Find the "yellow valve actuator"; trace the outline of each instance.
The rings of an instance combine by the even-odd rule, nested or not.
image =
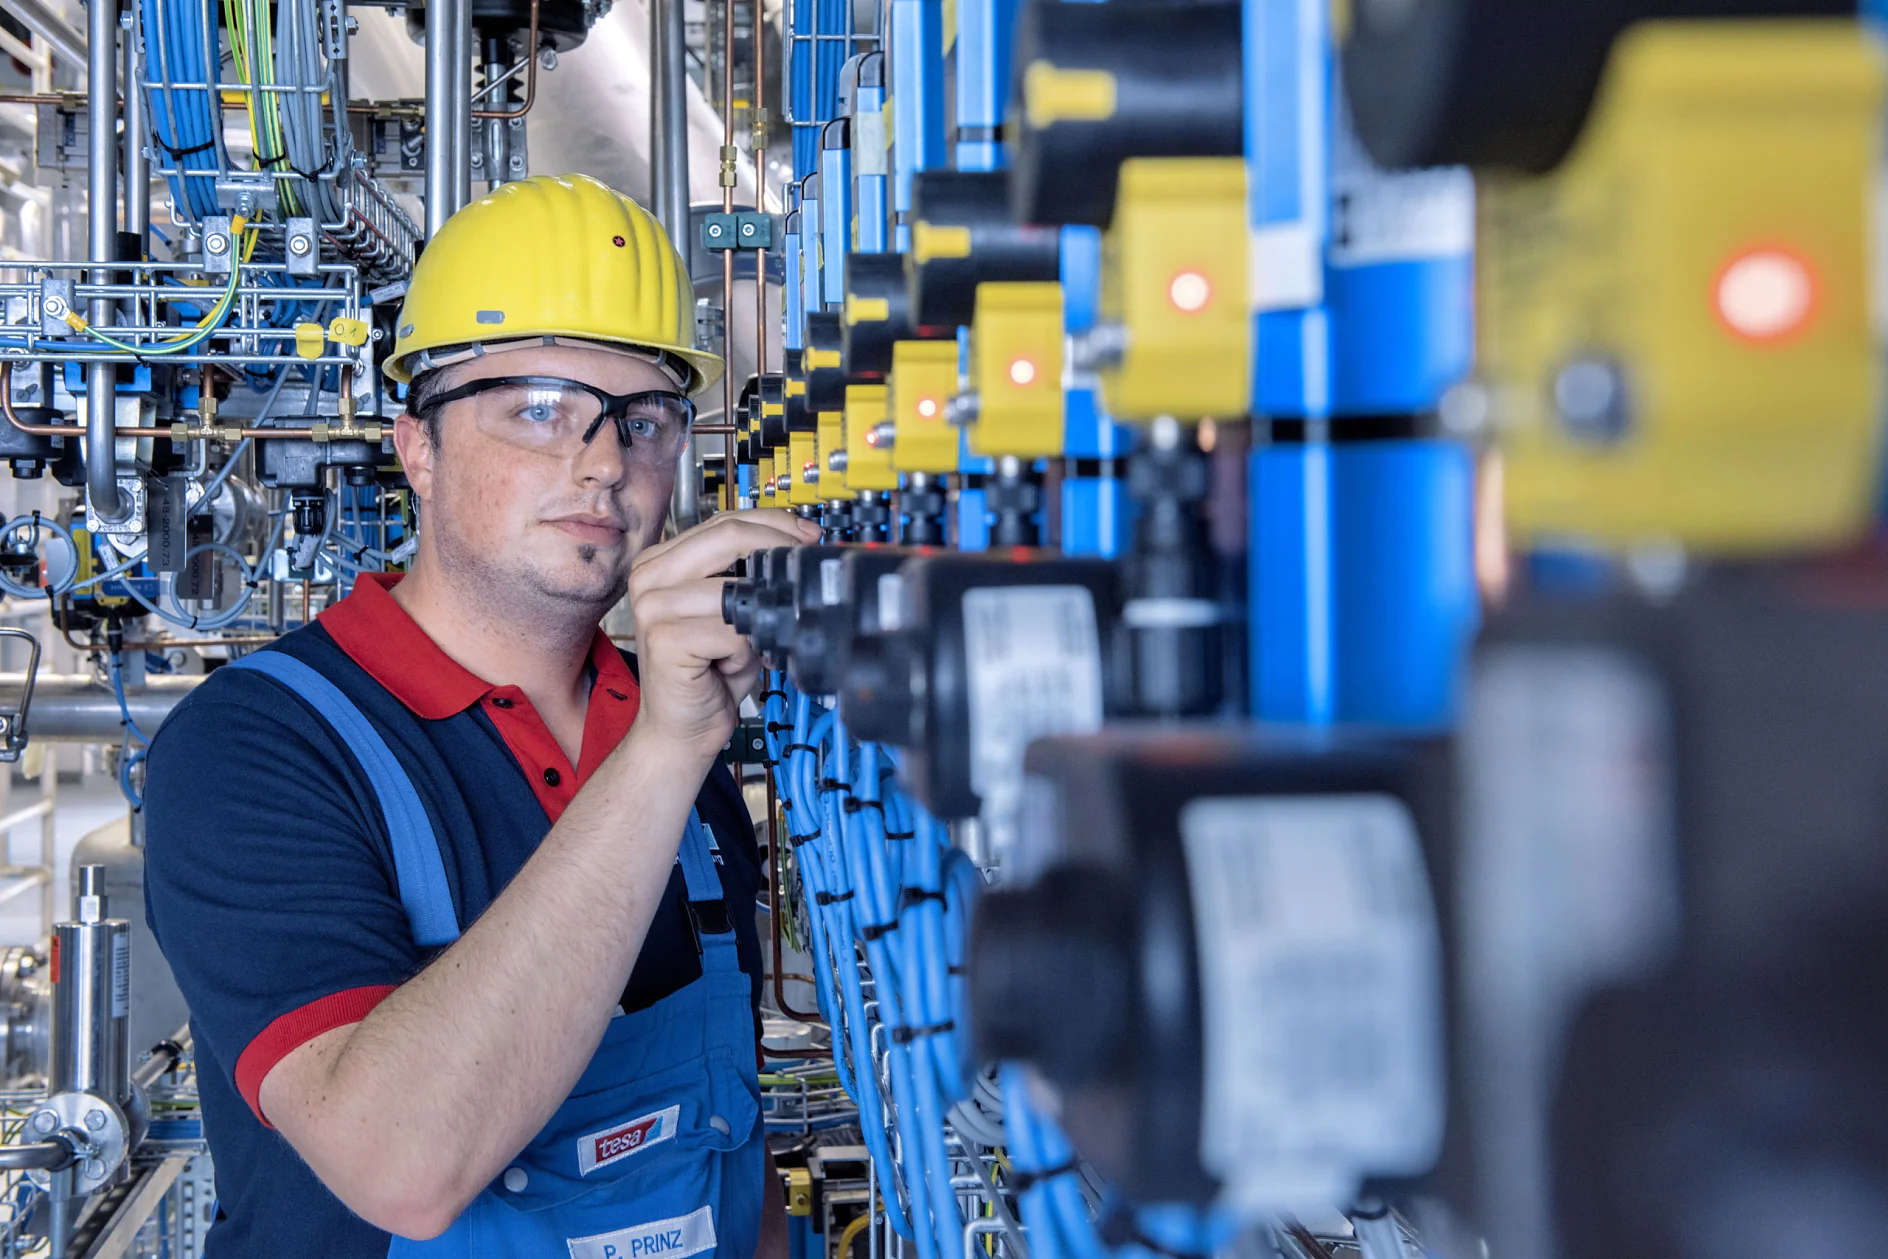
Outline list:
[[[977,286],[970,346],[970,377],[980,405],[966,435],[970,451],[981,456],[1053,457],[1062,454],[1065,425],[1063,379],[1064,337],[1063,287],[1056,282],[985,282]]]
[[[1547,177],[1486,179],[1478,190],[1478,370],[1492,430],[1504,449],[1508,525],[1523,540],[1571,537],[1620,549],[1654,541],[1737,555],[1838,543],[1865,527],[1875,500],[1881,401],[1879,354],[1870,324],[1871,208],[1882,148],[1883,52],[1857,22],[1837,20],[1641,23],[1615,43],[1592,115],[1570,156]]]
[[[891,465],[900,472],[946,473],[957,470],[960,445],[959,432],[946,420],[946,408],[958,385],[958,345],[953,341],[902,341],[895,343],[889,389],[894,433]]]
[[[1170,415],[1183,420],[1244,416],[1250,409],[1253,355],[1248,266],[1249,215],[1246,162],[1236,158],[1133,158],[1121,164],[1114,220],[1104,237],[1101,319],[1125,330],[1125,351],[1118,365],[1099,373],[1106,410],[1117,419],[1135,421]]]

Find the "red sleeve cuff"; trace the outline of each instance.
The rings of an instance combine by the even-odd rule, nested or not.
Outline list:
[[[259,1090],[268,1073],[290,1053],[326,1031],[359,1022],[395,988],[395,984],[353,988],[322,997],[275,1019],[247,1045],[237,1060],[233,1076],[240,1095],[264,1126],[273,1128],[260,1108]]]

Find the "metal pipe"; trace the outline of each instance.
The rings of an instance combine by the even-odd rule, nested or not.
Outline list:
[[[40,675],[27,719],[29,742],[118,743],[123,737],[122,717],[112,688],[86,674]],[[198,675],[150,676],[144,683],[125,687],[126,707],[134,723],[147,734],[154,733],[172,711],[203,679]],[[15,695],[25,679],[21,674],[0,674],[0,693]]]
[[[82,72],[90,70],[86,37],[39,0],[5,0],[3,7],[33,33],[45,41],[52,51]]]
[[[55,1139],[47,1141],[16,1145],[0,1145],[0,1171],[51,1170],[61,1168],[73,1161],[74,1148],[64,1140]]]
[[[736,175],[733,110],[734,52],[734,0],[722,0],[723,23],[722,38],[722,90],[723,142],[720,157],[718,178],[722,191],[722,210],[725,215],[733,212]],[[733,340],[734,250],[723,250],[722,254],[723,270],[722,312],[723,404],[723,425],[735,424],[735,389],[733,369]],[[730,434],[723,438],[725,492],[730,506],[736,505],[735,442]],[[757,83],[753,96],[758,100],[760,90]]]
[[[471,0],[447,0],[455,14],[452,31],[455,50],[450,65],[453,76],[454,169],[456,180],[456,209],[471,202],[471,163],[472,147],[470,105],[474,43]]]
[[[10,426],[23,433],[36,436],[87,437],[91,431],[88,426],[56,424],[29,424],[19,418],[12,400],[11,381],[14,363],[0,359],[0,414]],[[235,431],[237,439],[246,438],[270,439],[277,438],[293,438],[312,439],[316,433],[312,427],[290,428],[242,428]],[[115,425],[114,431],[117,435],[169,439],[169,433],[162,427],[130,425]],[[230,429],[220,435],[228,437]],[[333,426],[327,431],[333,436]]]
[[[134,1085],[140,1089],[148,1091],[162,1076],[174,1070],[183,1059],[192,1042],[190,1029],[187,1023],[172,1036],[152,1047],[149,1058],[138,1066],[131,1077]]]
[[[89,130],[88,197],[90,261],[105,264],[115,261],[118,214],[117,75],[118,5],[104,0],[93,0],[88,12],[88,70],[90,86],[86,109]],[[87,367],[85,478],[88,504],[101,519],[119,521],[128,513],[117,486],[115,444],[115,364],[94,362]],[[113,317],[110,299],[95,298],[89,315],[95,326],[110,326]],[[108,265],[94,271],[94,282],[103,286],[113,283]]]
[[[687,118],[686,30],[681,0],[651,0],[651,76],[653,92],[651,118],[651,198],[657,215],[687,270],[691,254]],[[678,528],[686,528],[700,521],[699,442],[692,432],[678,458],[670,509],[671,518]]]
[[[137,48],[141,32],[141,4],[131,4],[131,24],[123,36],[121,89],[124,115],[123,148],[124,195],[124,232],[139,237],[138,259],[148,254],[148,234],[150,210],[150,164],[146,141],[147,127],[145,94],[138,87]]]
[[[430,239],[461,204],[460,179],[455,163],[460,153],[460,122],[469,105],[469,94],[459,93],[460,76],[454,61],[466,62],[469,37],[469,5],[463,0],[431,0],[426,9],[425,84],[425,115],[427,122],[425,188],[425,232]]]
[[[540,0],[531,0],[526,40],[526,49],[522,64],[525,68],[526,82],[523,102],[516,109],[504,110],[472,109],[469,116],[473,118],[510,120],[523,117],[529,113],[535,101],[537,82],[539,43],[539,20]],[[517,73],[515,66],[501,74],[497,80],[489,79],[479,96],[483,96]]]

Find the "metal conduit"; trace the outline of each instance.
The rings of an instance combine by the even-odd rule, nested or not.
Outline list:
[[[105,264],[115,261],[118,199],[117,88],[118,6],[95,1],[88,10],[88,70],[90,89],[86,105],[89,134],[88,202],[90,261]],[[95,361],[87,366],[85,466],[87,501],[98,517],[116,522],[128,514],[117,487],[114,431],[116,366]],[[111,300],[99,297],[92,302],[89,319],[98,326],[112,324]],[[104,286],[112,282],[112,269],[105,265],[94,272],[93,282]]]

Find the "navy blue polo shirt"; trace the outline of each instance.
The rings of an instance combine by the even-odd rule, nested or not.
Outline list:
[[[203,1120],[215,1165],[219,1210],[205,1252],[211,1257],[384,1257],[391,1237],[357,1217],[329,1192],[259,1111],[262,1078],[288,1053],[323,1032],[359,1021],[436,954],[415,944],[399,897],[389,835],[365,771],[322,719],[270,678],[249,670],[218,670],[177,708],[152,741],[145,794],[147,916],[191,1009]],[[579,762],[573,766],[520,690],[489,685],[448,657],[387,593],[394,576],[361,580],[349,597],[274,646],[320,671],[370,717],[412,779],[441,843],[447,880],[462,929],[481,914],[531,856],[563,809],[629,729],[640,694],[629,661],[599,630],[591,661],[593,680]],[[744,802],[727,769],[716,766],[702,787],[696,806],[715,840],[717,866],[758,1010],[763,972],[754,907],[761,880],[756,842]],[[625,1010],[640,1010],[701,976],[677,865],[621,999]]]

